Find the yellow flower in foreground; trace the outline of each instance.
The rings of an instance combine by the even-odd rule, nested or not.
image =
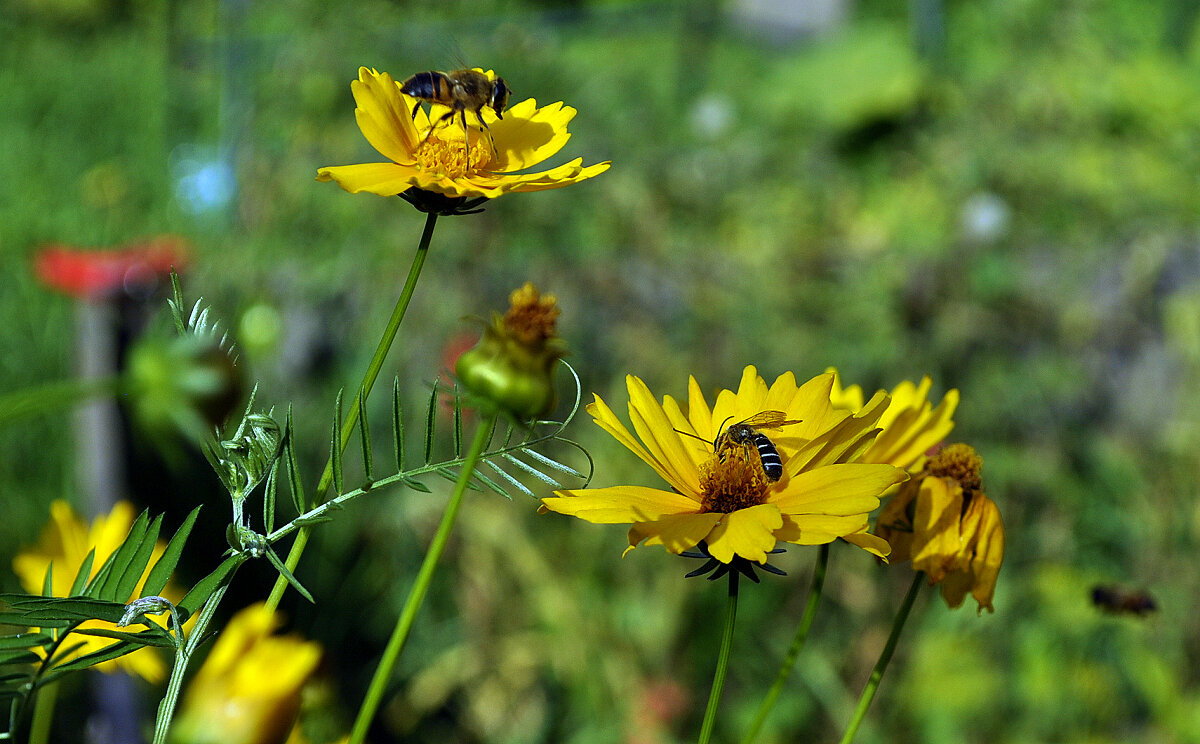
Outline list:
[[[712,557],[725,564],[739,557],[763,564],[778,541],[808,545],[829,543],[840,536],[882,557],[889,551],[885,542],[867,533],[867,515],[879,505],[879,495],[908,476],[892,465],[852,463],[870,444],[876,433],[876,423],[889,402],[886,394],[878,394],[856,414],[834,408],[830,401],[833,374],[820,375],[798,387],[791,372],[780,376],[769,388],[753,366],[747,366],[737,391],[721,390],[711,410],[694,378],[690,379],[687,413],[668,395],[661,405],[638,377],[627,376],[630,417],[641,445],[599,396],[586,408],[598,424],[653,468],[674,490],[624,486],[556,492],[556,497],[543,499],[544,508],[595,523],[630,523],[629,545],[660,544],[676,555],[705,541]],[[757,451],[751,447],[730,447],[721,458],[713,453],[713,441],[728,426],[766,411],[778,411],[797,423],[767,432],[783,461],[783,475],[776,483],[767,480]]]
[[[302,687],[315,670],[322,654],[320,645],[296,636],[272,636],[280,623],[278,616],[266,609],[262,602],[238,612],[221,633],[204,663],[188,687],[181,712],[172,728],[171,741],[180,744],[282,744],[287,741],[299,711]]]
[[[930,459],[922,474],[903,484],[882,510],[878,520],[877,534],[891,543],[893,563],[912,559],[913,569],[927,573],[931,584],[941,584],[942,596],[951,608],[960,606],[968,592],[978,601],[980,613],[985,608],[993,612],[992,599],[1003,557],[1005,534],[998,508],[981,490],[981,460],[972,448],[963,443],[947,447]]]
[[[118,549],[125,539],[137,515],[131,503],[119,501],[108,515],[97,517],[89,528],[64,500],[56,500],[50,504],[51,519],[44,529],[36,546],[21,552],[13,559],[13,568],[24,589],[31,594],[41,594],[47,568],[53,561],[52,596],[61,597],[68,596],[75,577],[92,548],[96,550],[89,578],[96,574],[110,555]],[[94,668],[109,673],[123,669],[153,683],[165,678],[166,664],[154,648],[143,648],[116,659],[98,664]],[[62,659],[64,661],[103,649],[113,644],[113,639],[79,634],[73,634],[68,645],[82,644],[77,650]],[[100,628],[129,631],[137,628],[117,628],[114,624],[97,620],[81,622],[80,629]],[[166,542],[156,541],[146,572],[155,564],[166,548]],[[182,593],[168,583],[162,595],[176,603],[182,598]],[[141,596],[144,574],[134,593],[126,601]],[[149,617],[161,625],[166,625],[165,615]]]
[[[436,123],[450,108],[435,104],[429,113],[417,107],[418,100],[400,92],[400,85],[389,75],[364,67],[351,85],[356,104],[356,119],[366,140],[390,162],[319,168],[317,180],[334,181],[349,193],[367,192],[383,196],[394,196],[413,188],[448,196],[493,198],[508,192],[545,190],[569,185],[607,171],[609,161],[583,167],[581,157],[549,170],[533,173],[518,173],[539,164],[556,154],[569,139],[567,125],[577,111],[559,102],[538,108],[534,99],[525,100],[505,110],[500,120],[489,107],[482,110],[489,129],[485,132],[474,123],[474,113],[467,113],[468,131],[464,132],[459,116],[438,125],[430,135],[431,121]],[[496,76],[489,71],[485,73],[491,80]]]
[[[952,418],[959,401],[958,389],[949,390],[935,409],[927,397],[933,381],[926,375],[917,386],[906,379],[890,392],[891,402],[879,420],[880,434],[860,461],[870,463],[888,463],[912,472],[918,471],[923,466],[927,452],[945,439],[955,426]],[[863,390],[858,384],[842,389],[836,370],[831,370],[835,377],[831,398],[835,407],[855,412],[863,408]]]

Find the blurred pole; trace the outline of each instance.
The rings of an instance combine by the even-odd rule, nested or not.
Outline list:
[[[945,13],[944,0],[910,0],[910,16],[915,47],[919,56],[940,72],[945,68]]]

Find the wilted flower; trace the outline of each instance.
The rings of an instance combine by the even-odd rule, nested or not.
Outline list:
[[[475,404],[508,413],[523,422],[551,412],[555,402],[553,379],[554,368],[566,350],[556,333],[556,322],[560,311],[553,295],[540,295],[532,284],[527,284],[511,293],[509,309],[503,317],[495,313],[478,344],[460,355],[455,365],[456,376]]]
[[[127,501],[118,502],[108,515],[96,517],[89,528],[65,500],[56,500],[50,504],[50,521],[44,529],[36,545],[19,553],[13,560],[13,568],[26,592],[41,594],[47,567],[53,562],[51,596],[68,597],[75,577],[90,551],[96,549],[89,578],[95,575],[108,559],[123,543],[136,517],[134,507]],[[151,648],[142,648],[115,659],[97,664],[94,668],[109,673],[122,669],[153,683],[165,678],[166,667],[158,652]],[[60,663],[111,646],[113,641],[107,638],[74,633],[71,637],[70,645],[82,644],[76,650],[61,659]],[[88,620],[78,625],[79,629],[101,628],[120,631],[114,624],[98,620]],[[163,541],[157,541],[148,564],[147,573],[167,548]],[[162,595],[175,602],[182,598],[182,592],[169,584]],[[134,593],[124,601],[141,596],[144,573]],[[151,620],[165,626],[165,621],[150,615]]]
[[[607,171],[609,161],[583,167],[581,157],[545,172],[519,173],[555,155],[569,139],[567,125],[577,111],[558,102],[540,108],[529,98],[505,110],[501,119],[488,107],[481,111],[488,128],[486,132],[470,124],[465,132],[458,116],[439,123],[449,108],[435,103],[428,114],[417,99],[402,93],[399,85],[389,74],[362,67],[351,87],[357,106],[355,113],[361,132],[374,148],[391,162],[319,168],[317,180],[334,182],[351,193],[367,192],[383,196],[403,195],[424,211],[451,213],[462,207],[467,199],[482,201],[509,192],[546,190],[569,185]],[[410,190],[438,195],[443,198],[428,200]],[[485,72],[490,81],[495,73]]]
[[[282,744],[287,740],[299,711],[302,687],[315,670],[321,655],[320,645],[295,635],[271,635],[280,624],[278,616],[259,602],[235,615],[219,636],[208,657],[189,685],[180,714],[172,727],[171,741],[177,744]]]
[[[874,440],[876,423],[889,402],[887,396],[879,393],[857,414],[835,409],[829,400],[833,374],[820,375],[798,387],[792,373],[783,374],[769,388],[753,366],[747,366],[737,392],[723,389],[710,409],[695,378],[690,378],[687,413],[668,395],[660,405],[640,378],[627,376],[630,417],[641,445],[599,396],[586,408],[598,424],[652,467],[673,490],[626,486],[556,492],[556,497],[543,499],[544,508],[596,523],[630,523],[629,545],[660,544],[676,555],[705,542],[710,557],[727,564],[739,558],[762,564],[778,541],[807,545],[827,543],[842,537],[882,557],[889,551],[885,542],[867,533],[867,515],[878,506],[880,494],[908,476],[891,465],[857,463],[856,459]],[[728,426],[769,411],[781,412],[791,423],[768,434],[782,461],[782,475],[774,482],[767,477],[757,448],[738,445],[714,452],[714,441]]]
[[[982,459],[966,444],[954,444],[945,448],[929,459],[923,472],[903,485],[883,508],[878,519],[876,533],[892,545],[892,563],[911,559],[913,568],[926,573],[931,584],[941,584],[942,596],[951,608],[960,606],[968,592],[978,601],[980,613],[985,608],[993,612],[992,599],[1004,552],[1005,533],[998,507],[982,492],[981,473]]]

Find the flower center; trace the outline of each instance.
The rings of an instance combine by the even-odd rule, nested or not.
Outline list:
[[[489,137],[480,133],[472,137],[469,145],[462,139],[456,138],[444,139],[436,134],[429,136],[418,148],[414,154],[417,161],[424,169],[441,172],[451,179],[461,178],[469,173],[485,170],[492,160],[492,145]]]
[[[982,486],[981,479],[982,460],[971,446],[961,443],[945,446],[926,463],[926,472],[932,476],[951,478],[960,484],[967,499],[972,492],[980,490]]]
[[[700,466],[700,478],[703,512],[729,513],[764,503],[770,485],[767,480],[757,452],[746,446],[727,447]]]

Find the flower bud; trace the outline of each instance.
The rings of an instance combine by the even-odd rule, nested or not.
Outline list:
[[[556,321],[560,312],[553,295],[540,296],[533,284],[527,283],[510,295],[510,308],[503,317],[495,314],[479,342],[459,357],[455,365],[455,372],[462,386],[480,407],[493,412],[504,412],[522,421],[528,421],[547,414],[553,410],[556,401],[553,380],[554,367],[565,352],[561,340],[555,336]]]
[[[193,438],[202,438],[212,427],[220,425],[238,403],[242,390],[241,377],[232,360],[213,340],[196,337],[180,337],[169,342],[147,339],[138,344],[130,353],[127,391],[137,418],[148,430],[156,432],[173,429]]]

